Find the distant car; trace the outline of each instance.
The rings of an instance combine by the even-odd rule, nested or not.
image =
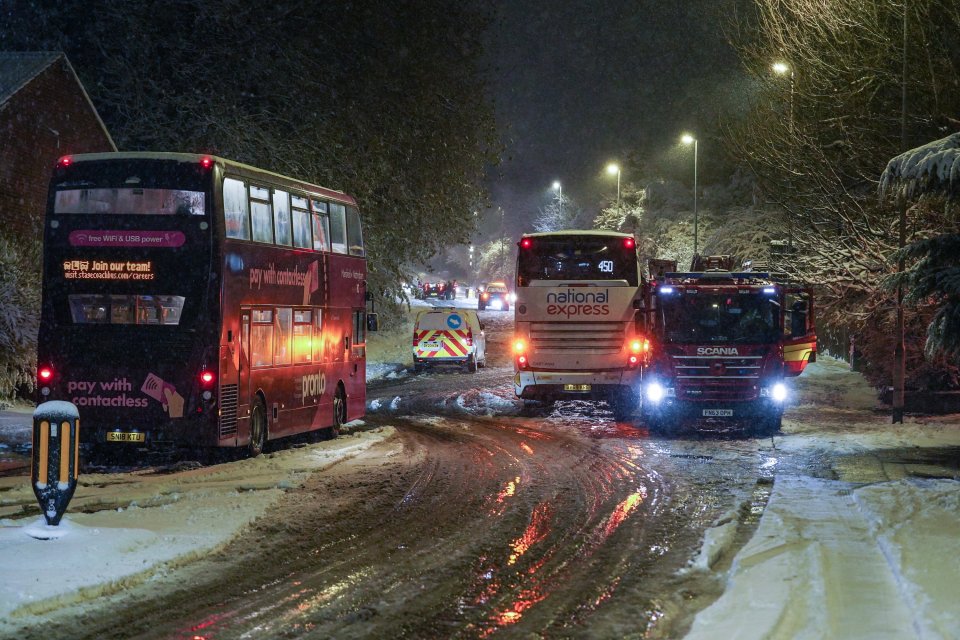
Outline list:
[[[428,282],[423,284],[423,297],[426,298],[432,297],[443,298],[446,287],[445,283],[441,282]]]
[[[482,324],[476,312],[469,309],[458,309],[452,308],[435,308],[420,310],[415,319],[413,334],[413,354],[414,370],[419,373],[429,366],[440,365],[457,365],[465,367],[470,373],[486,365],[485,335]]]
[[[507,287],[504,282],[491,282],[486,285],[479,297],[478,302],[478,309],[482,311],[488,308],[507,311],[510,307],[510,295]]]

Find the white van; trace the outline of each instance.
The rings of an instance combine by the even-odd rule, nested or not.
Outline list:
[[[413,352],[414,370],[419,373],[429,366],[453,364],[463,366],[470,372],[475,372],[477,368],[486,366],[485,336],[482,324],[476,311],[469,309],[447,308],[432,308],[419,311],[415,320],[413,334]]]

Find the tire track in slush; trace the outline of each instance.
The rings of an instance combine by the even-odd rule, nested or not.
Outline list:
[[[637,617],[654,609],[650,593],[622,587],[643,579],[650,567],[663,562],[662,548],[670,546],[659,521],[668,505],[669,488],[660,475],[644,466],[643,442],[589,438],[530,419],[457,417],[383,419],[399,432],[395,440],[313,477],[302,488],[288,492],[271,516],[256,522],[248,533],[218,556],[199,561],[178,575],[179,588],[171,592],[138,588],[107,615],[66,622],[62,629],[72,637],[176,638],[205,639],[277,637],[344,638],[484,638],[499,635],[613,636],[592,625],[596,612],[615,606],[624,613],[613,617],[640,632],[649,621]]]

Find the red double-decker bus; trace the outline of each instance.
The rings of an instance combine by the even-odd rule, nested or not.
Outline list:
[[[53,171],[44,229],[43,296],[38,348],[39,400],[64,399],[79,407],[82,442],[118,447],[164,443],[195,447],[247,447],[251,455],[259,455],[267,441],[307,431],[329,429],[335,434],[343,423],[363,415],[365,407],[366,262],[360,218],[354,199],[345,194],[218,157],[173,153],[104,153],[62,157]]]

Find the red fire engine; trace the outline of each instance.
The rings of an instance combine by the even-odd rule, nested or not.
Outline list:
[[[753,433],[768,434],[778,431],[790,391],[785,379],[801,374],[807,363],[815,361],[817,352],[812,290],[775,273],[733,270],[734,260],[730,255],[695,258],[692,273],[677,273],[664,268],[664,260],[650,266],[652,275],[645,293],[642,320],[651,341],[651,356],[643,377],[643,414],[651,431],[671,432],[685,423],[740,423]]]

